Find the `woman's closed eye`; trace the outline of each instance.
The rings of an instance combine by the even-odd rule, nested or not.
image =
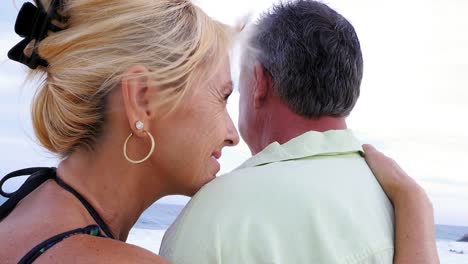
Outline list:
[[[233,91],[233,87],[231,86],[233,86],[232,81],[230,81],[223,86],[224,95],[224,99],[225,103],[227,103],[229,98]]]

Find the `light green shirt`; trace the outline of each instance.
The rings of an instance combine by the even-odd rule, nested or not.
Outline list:
[[[349,129],[324,132],[308,132],[282,145],[273,143],[232,172],[214,180],[199,191],[166,233],[161,246],[160,254],[174,264],[193,264],[230,263],[235,264],[258,263],[290,264],[311,263],[369,263],[390,264],[393,260],[393,207],[360,154],[361,145]]]

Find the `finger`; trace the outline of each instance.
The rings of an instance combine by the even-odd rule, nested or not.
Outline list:
[[[369,154],[373,155],[386,156],[383,153],[376,149],[373,145],[369,144],[365,144],[362,146],[365,153],[369,153]]]
[[[386,158],[387,158],[384,154],[376,149],[376,148],[369,144],[366,144],[362,146],[365,154],[364,156],[366,161],[369,165],[377,163],[380,161],[385,159]]]
[[[395,160],[387,156],[381,152],[371,145],[365,144],[363,148],[366,154],[365,159],[368,165],[376,176],[381,177],[380,173],[389,175],[391,173],[399,175],[409,176],[407,174],[399,165]]]
[[[362,146],[365,153],[377,151],[374,146],[373,146],[369,144],[365,144]]]

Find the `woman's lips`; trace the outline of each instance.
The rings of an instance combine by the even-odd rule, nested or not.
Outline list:
[[[218,160],[222,155],[220,151],[216,151],[212,153],[211,158],[215,163],[216,167],[214,175],[215,177],[216,175],[220,170],[220,168],[221,168],[219,163]]]

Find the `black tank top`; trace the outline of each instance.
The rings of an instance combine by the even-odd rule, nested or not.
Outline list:
[[[31,263],[46,251],[58,243],[71,236],[80,234],[84,234],[101,237],[114,238],[109,228],[97,212],[85,198],[70,186],[60,179],[56,174],[56,168],[39,168],[31,168],[15,171],[5,176],[0,182],[0,195],[9,198],[4,204],[0,206],[0,222],[11,213],[20,201],[46,181],[52,179],[56,181],[58,185],[75,196],[84,206],[95,221],[97,225],[91,225],[83,228],[79,228],[56,235],[48,239],[31,249],[19,262],[19,264],[26,264]],[[30,175],[30,176],[18,190],[12,193],[7,193],[3,191],[3,184],[8,180],[12,178]]]

